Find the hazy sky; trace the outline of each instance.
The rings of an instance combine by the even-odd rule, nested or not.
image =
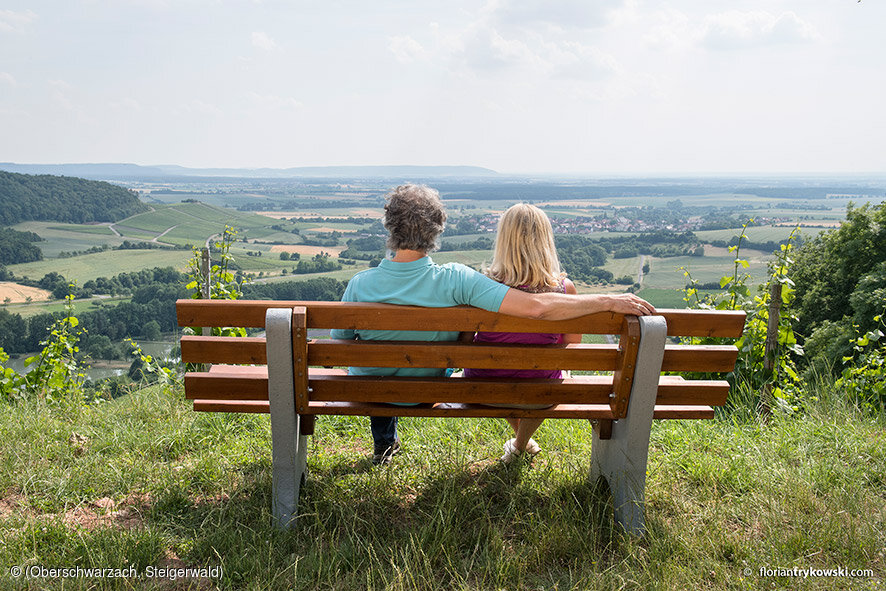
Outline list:
[[[424,2],[411,0],[0,0],[0,160],[23,163],[112,162],[234,167],[397,164],[485,166],[502,172],[659,173],[726,172],[886,172],[886,4],[881,0],[702,0],[692,1],[512,0]]]

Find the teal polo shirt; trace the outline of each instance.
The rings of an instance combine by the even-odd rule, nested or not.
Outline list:
[[[426,256],[414,261],[405,263],[382,260],[380,266],[359,272],[350,280],[341,301],[383,303],[429,307],[447,307],[465,304],[490,311],[497,312],[509,288],[464,265],[452,263],[442,265],[434,264],[430,257]],[[348,340],[455,341],[459,333],[455,331],[345,330],[337,329],[331,331],[331,338]],[[431,368],[376,368],[350,367],[349,375],[444,376],[446,370]]]

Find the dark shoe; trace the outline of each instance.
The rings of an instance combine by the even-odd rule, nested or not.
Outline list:
[[[390,463],[393,456],[399,453],[401,448],[399,440],[396,440],[392,445],[383,449],[377,447],[372,459],[372,463],[375,465],[386,465]]]

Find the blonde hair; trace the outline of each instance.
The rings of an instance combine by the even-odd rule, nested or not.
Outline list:
[[[521,287],[534,290],[558,287],[565,274],[561,271],[555,245],[552,226],[546,214],[534,205],[521,203],[512,206],[501,217],[498,226],[492,262],[485,272],[489,276],[497,281],[513,287]]]

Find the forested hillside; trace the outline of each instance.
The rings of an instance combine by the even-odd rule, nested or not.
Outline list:
[[[146,206],[138,200],[136,193],[127,189],[104,182],[87,180],[78,178],[41,175],[34,176],[0,171],[0,225],[10,225],[29,220],[56,221],[74,223],[113,222],[147,210]]]
[[[43,256],[40,248],[32,243],[41,241],[40,236],[32,232],[21,232],[8,228],[4,228],[0,227],[0,265],[36,261],[41,260]]]

